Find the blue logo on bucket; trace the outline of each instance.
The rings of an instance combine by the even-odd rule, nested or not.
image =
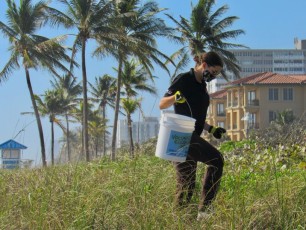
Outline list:
[[[169,138],[168,147],[167,145],[166,155],[168,155],[180,157],[186,157],[188,152],[191,138],[192,134],[190,133],[184,133],[172,130],[171,130]]]

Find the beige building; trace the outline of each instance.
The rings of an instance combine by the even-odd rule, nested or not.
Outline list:
[[[277,73],[285,75],[298,74],[306,74],[306,40],[300,40],[296,37],[294,40],[294,49],[229,49],[228,51],[232,53],[237,60],[237,64],[241,67],[240,76],[241,78],[248,76],[264,72],[270,72]],[[223,88],[227,83],[223,78],[219,78],[214,81],[208,82],[208,92],[212,93],[217,91]],[[232,81],[237,79],[237,77],[233,75],[234,74],[227,71],[228,78]]]
[[[211,94],[211,102],[207,118],[207,122],[210,124],[223,127],[227,129],[227,134],[231,140],[242,140],[247,136],[250,130],[263,128],[269,126],[270,122],[275,120],[277,113],[287,110],[292,111],[294,117],[298,117],[305,116],[306,108],[306,75],[285,75],[269,72],[257,74],[234,81],[226,85],[225,89]]]

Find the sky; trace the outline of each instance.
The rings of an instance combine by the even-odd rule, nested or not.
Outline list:
[[[216,8],[226,5],[230,8],[224,16],[237,16],[239,18],[230,29],[241,29],[245,31],[245,34],[240,36],[231,42],[244,45],[252,49],[294,49],[294,38],[302,39],[306,39],[306,13],[305,15],[306,4],[306,0],[295,0],[291,1],[285,0],[216,0]],[[25,77],[25,72],[16,70],[8,79],[0,84],[0,144],[10,139],[12,139],[28,147],[27,149],[22,151],[22,158],[34,160],[34,166],[39,166],[41,163],[41,158],[40,145],[37,126],[33,115],[29,114],[23,115],[21,113],[33,111]],[[160,111],[158,105],[160,99],[169,86],[170,79],[168,74],[156,66],[153,74],[158,77],[155,81],[155,85],[158,90],[158,96],[155,97],[150,95],[142,94],[143,100],[143,109],[146,116],[160,116]],[[87,68],[88,82],[94,83],[94,78],[106,74],[114,74],[112,68],[117,66],[117,62],[111,58],[101,59],[92,58],[90,52],[90,44],[87,56]],[[180,15],[189,19],[191,10],[191,0],[156,0],[160,7],[168,9],[164,11],[178,20]],[[52,79],[48,73],[40,71],[30,71],[34,93],[41,95],[50,87],[50,80]],[[0,72],[9,59],[8,45],[7,38],[2,36],[0,31]],[[50,142],[51,136],[49,119],[42,118],[46,148],[47,159],[50,163]],[[169,55],[176,51],[179,47],[171,42],[163,40],[158,40],[158,46],[161,51]],[[7,21],[5,16],[6,6],[6,1],[0,0],[0,21],[6,24]],[[64,30],[43,30],[39,34],[50,37],[65,33]],[[56,127],[55,140],[62,138],[62,132]],[[161,15],[169,25],[173,25],[162,13]],[[81,71],[79,71],[78,78],[81,82]],[[112,117],[112,111],[109,111],[107,116]],[[138,121],[136,116],[133,121]],[[192,3],[198,2],[193,0]],[[111,121],[108,125],[112,125]]]

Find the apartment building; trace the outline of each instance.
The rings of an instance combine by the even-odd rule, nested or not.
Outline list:
[[[270,122],[275,120],[277,113],[287,110],[292,111],[294,117],[298,117],[305,116],[306,108],[306,74],[302,75],[286,75],[269,72],[263,72],[230,82],[226,85],[224,89],[211,94],[211,101],[210,108],[208,113],[207,122],[213,125],[221,126],[227,129],[227,134],[231,140],[241,140],[245,138],[252,129],[259,129],[269,126]]]
[[[208,109],[208,114],[207,120],[209,124],[214,124],[212,125],[218,126],[223,128],[227,128],[226,125],[227,124],[226,119],[226,113],[227,91],[228,90],[224,89],[211,94],[210,95],[210,105]]]
[[[294,49],[230,49],[229,51],[235,55],[238,64],[241,68],[240,76],[241,78],[259,73],[266,72],[270,72],[277,73],[285,75],[295,74],[306,74],[306,40],[300,40],[296,38],[294,40]],[[223,88],[228,82],[222,78],[218,78],[208,84],[208,91],[211,93],[215,92]],[[227,73],[230,81],[234,81],[238,78],[228,71]]]
[[[145,117],[144,116],[143,121],[136,122],[132,122],[132,134],[134,143],[142,143],[158,135],[159,127],[159,118],[155,117]],[[127,120],[126,119],[124,120],[120,120],[118,121],[117,142],[117,147],[120,148],[129,144],[129,137]]]

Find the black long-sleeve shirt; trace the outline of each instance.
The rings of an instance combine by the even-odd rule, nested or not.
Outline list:
[[[187,116],[192,117],[196,119],[195,128],[195,132],[200,136],[203,131],[209,104],[209,95],[207,91],[206,84],[205,82],[199,83],[196,79],[193,68],[188,72],[180,74],[175,78],[165,94],[164,97],[170,96],[175,94],[175,92],[180,91],[186,99],[187,102],[183,103],[175,103],[174,106],[175,113]]]

